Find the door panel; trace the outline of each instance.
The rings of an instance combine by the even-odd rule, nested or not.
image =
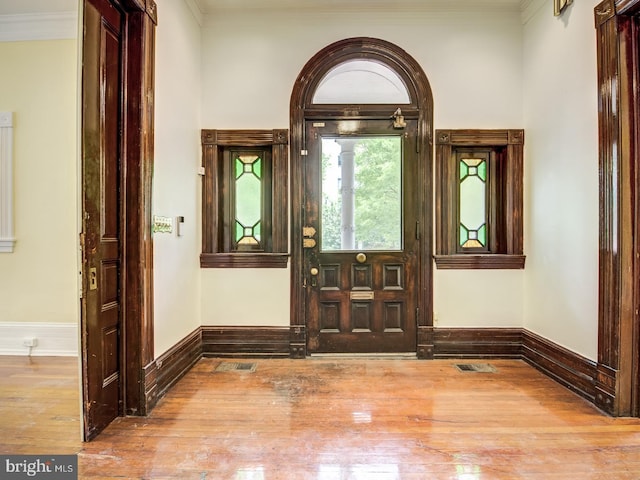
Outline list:
[[[83,348],[85,428],[85,438],[92,438],[121,413],[121,366],[120,362],[121,324],[120,272],[121,268],[121,149],[122,92],[121,85],[122,59],[121,13],[106,1],[93,0],[85,2],[84,20],[83,85],[83,143],[82,150],[83,186]]]
[[[408,121],[405,130],[396,130],[388,120],[306,122],[308,158],[305,162],[305,243],[304,256],[308,349],[310,353],[355,353],[416,352],[417,295],[419,283],[420,250],[416,232],[418,218],[417,191],[418,182],[416,144],[417,126],[415,121]],[[332,160],[331,141],[339,145],[338,162]],[[337,173],[335,181],[327,172]]]

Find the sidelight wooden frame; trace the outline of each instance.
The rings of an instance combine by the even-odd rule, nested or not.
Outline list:
[[[525,262],[523,251],[523,161],[524,130],[436,130],[436,250],[435,261],[438,269],[523,269]],[[494,168],[495,177],[488,205],[490,237],[489,252],[460,252],[458,245],[458,207],[459,185],[455,158],[458,151],[467,151],[476,149],[485,151],[489,149],[498,155],[501,168]]]
[[[200,256],[200,268],[286,268],[288,261],[287,239],[288,231],[288,130],[225,130],[205,129],[201,131],[202,147],[202,160],[205,173],[203,177],[202,214],[202,252]],[[270,211],[271,235],[269,251],[259,252],[232,252],[223,237],[230,227],[225,224],[225,205],[231,192],[229,182],[223,174],[224,151],[230,147],[250,148],[255,147],[271,149],[271,206],[266,208]]]

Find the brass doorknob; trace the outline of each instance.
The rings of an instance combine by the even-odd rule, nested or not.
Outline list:
[[[317,268],[314,267],[310,269],[310,273],[313,277],[314,276],[318,275],[319,271]]]
[[[365,262],[367,258],[365,254],[363,253],[358,253],[356,256],[356,261],[360,263],[364,263]]]

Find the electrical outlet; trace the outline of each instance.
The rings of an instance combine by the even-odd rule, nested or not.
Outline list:
[[[36,347],[37,345],[37,338],[35,337],[24,337],[23,340],[23,346],[26,347]]]

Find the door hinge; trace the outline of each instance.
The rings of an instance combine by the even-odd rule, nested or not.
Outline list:
[[[300,151],[300,155],[303,156],[307,156],[308,154],[308,150],[304,149]]]
[[[419,318],[419,309],[420,311],[419,307],[416,307],[416,311],[415,313],[416,319],[416,323],[418,322]]]
[[[415,236],[416,240],[419,240],[420,238],[420,226],[419,221],[416,221],[415,232]]]

